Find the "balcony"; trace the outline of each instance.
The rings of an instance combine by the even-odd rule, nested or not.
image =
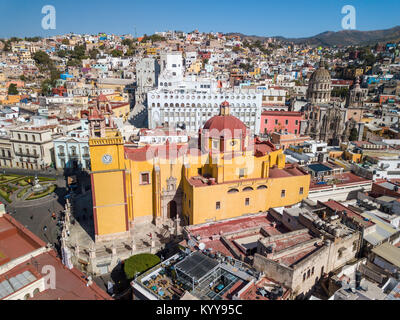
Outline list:
[[[65,158],[66,154],[65,156],[65,153],[61,152],[56,155],[61,158]]]
[[[90,154],[83,154],[83,158],[90,158]]]
[[[33,154],[25,152],[15,152],[15,155],[21,157],[39,158],[40,158],[40,155],[38,154]]]

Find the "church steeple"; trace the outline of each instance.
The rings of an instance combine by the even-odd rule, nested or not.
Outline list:
[[[89,129],[90,137],[93,138],[102,138],[106,136],[105,127],[106,129],[106,124],[104,115],[102,113],[97,106],[93,106],[89,108],[89,115],[88,119],[89,123]]]

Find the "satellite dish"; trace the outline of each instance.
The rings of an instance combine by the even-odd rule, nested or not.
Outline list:
[[[206,247],[207,246],[203,243],[200,243],[199,246],[199,248],[201,251],[205,249]]]

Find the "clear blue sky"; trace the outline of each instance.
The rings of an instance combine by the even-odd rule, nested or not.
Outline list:
[[[203,32],[215,31],[226,32],[240,32],[245,34],[254,35],[296,37],[311,36],[326,31],[341,31],[341,21],[343,17],[341,10],[344,5],[352,5],[356,8],[357,16],[357,30],[368,30],[385,29],[400,25],[400,0],[247,0],[243,1],[233,0],[115,0],[0,0],[0,37],[46,36],[63,34],[71,32],[96,34],[100,32],[122,34],[133,33],[136,26],[137,35],[152,34],[157,31],[180,30],[188,32],[197,28]],[[41,21],[43,17],[41,10],[43,6],[49,4],[55,6],[57,15],[57,29],[45,31],[41,27]]]

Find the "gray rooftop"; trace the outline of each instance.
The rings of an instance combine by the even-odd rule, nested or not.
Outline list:
[[[182,261],[175,265],[175,269],[178,270],[192,278],[198,281],[210,273],[214,269],[219,266],[219,262],[207,256],[200,252],[195,252]]]
[[[36,279],[34,275],[29,271],[25,271],[24,273],[18,275],[7,280],[7,279],[1,282],[0,283],[0,299],[1,299],[10,295],[22,288],[35,281],[36,281]]]

